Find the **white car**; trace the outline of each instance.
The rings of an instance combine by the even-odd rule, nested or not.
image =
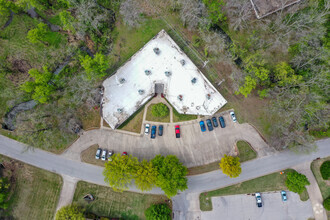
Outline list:
[[[258,207],[262,207],[262,203],[261,194],[259,193],[255,193],[256,201]]]
[[[237,122],[235,114],[232,110],[230,113],[230,114],[233,121],[233,122]]]
[[[100,159],[100,157],[102,150],[101,148],[98,148],[95,156],[95,159]]]
[[[102,153],[101,158],[104,162],[106,160],[107,156],[107,150],[103,150]]]
[[[150,124],[146,124],[145,129],[145,135],[148,135],[150,130]]]

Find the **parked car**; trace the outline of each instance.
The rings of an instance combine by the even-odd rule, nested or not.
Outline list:
[[[281,192],[282,201],[284,202],[287,201],[287,196],[285,191],[283,189]]]
[[[213,127],[210,119],[207,119],[206,122],[209,132],[210,131],[214,130],[213,129]]]
[[[158,134],[160,136],[164,135],[163,134],[163,125],[159,125]]]
[[[207,131],[206,130],[205,124],[203,120],[202,120],[199,122],[202,133],[203,132]]]
[[[151,133],[151,138],[154,139],[156,135],[156,126],[152,126]]]
[[[256,202],[258,207],[262,207],[262,203],[261,194],[259,193],[255,193]]]
[[[181,126],[177,125],[176,124],[175,129],[176,138],[180,138],[180,127]]]
[[[107,150],[104,149],[102,152],[101,160],[105,161],[107,158]]]
[[[218,127],[218,123],[216,117],[212,117],[213,126],[216,127]]]
[[[232,110],[230,113],[230,114],[233,121],[233,122],[237,122],[235,114]]]
[[[149,133],[150,128],[150,124],[146,124],[145,129],[145,135],[148,135]]]
[[[164,98],[164,94],[162,93],[161,92],[161,97]]]
[[[100,159],[101,154],[102,150],[101,148],[98,148],[96,152],[95,159]]]
[[[112,161],[112,156],[114,152],[113,150],[109,150],[108,153],[108,160],[111,161]]]
[[[221,116],[220,115],[219,120],[221,128],[225,128],[226,126],[224,118]]]
[[[123,152],[122,155],[123,156],[129,155],[126,153],[128,152]]]

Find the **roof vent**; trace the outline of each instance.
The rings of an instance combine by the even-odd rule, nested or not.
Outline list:
[[[145,70],[145,74],[147,75],[151,75],[151,71],[149,70]]]
[[[126,81],[125,78],[120,78],[119,80],[120,84],[126,83],[124,82]]]
[[[145,91],[141,89],[137,91],[139,92],[138,93],[141,95],[143,95]]]
[[[209,101],[211,99],[211,95],[209,94],[207,94],[206,97]]]
[[[181,59],[180,62],[183,67],[185,64],[186,63],[184,59]]]
[[[193,85],[194,84],[197,82],[197,78],[194,77],[191,81]]]
[[[181,101],[183,100],[183,96],[182,95],[178,95],[178,97],[176,97],[180,100],[178,101]]]
[[[159,55],[160,53],[160,49],[157,47],[152,50],[156,53],[155,54]]]
[[[123,109],[122,108],[118,108],[117,111],[118,113],[122,113],[123,111]]]
[[[165,75],[168,77],[172,75],[173,74],[169,71],[165,71]]]

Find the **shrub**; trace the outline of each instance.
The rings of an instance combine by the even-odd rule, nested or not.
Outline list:
[[[65,206],[58,210],[56,214],[55,220],[63,220],[72,219],[79,220],[83,220],[85,219],[84,214],[84,209],[74,204],[70,204],[72,205]]]
[[[326,210],[330,211],[330,197],[328,197],[328,198],[324,200],[323,205]]]
[[[155,204],[149,207],[149,208],[145,210],[145,215],[147,220],[169,220],[171,219],[170,215],[171,213],[171,209],[165,204]]]
[[[323,162],[323,163],[320,168],[320,170],[322,177],[324,180],[328,180],[330,177],[330,161],[327,161]]]
[[[153,116],[158,117],[164,117],[168,115],[169,114],[169,110],[167,106],[166,105],[162,103],[159,103],[154,105],[153,104],[151,112]]]
[[[305,175],[299,173],[295,171],[293,172],[288,173],[287,178],[285,182],[286,185],[289,190],[293,192],[299,193],[299,194],[306,190],[305,185],[310,185],[310,183]]]
[[[107,75],[107,74],[106,70],[110,67],[109,66],[108,58],[104,55],[100,53],[96,53],[93,59],[91,57],[87,55],[84,57],[80,57],[81,66],[85,69],[86,75],[89,80],[90,80],[93,78],[101,78]]]

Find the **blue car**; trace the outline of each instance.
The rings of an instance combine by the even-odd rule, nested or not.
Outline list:
[[[214,130],[213,129],[213,127],[210,119],[208,119],[206,121],[209,132],[210,131]]]
[[[218,123],[216,117],[212,117],[213,126],[216,127],[218,127]]]
[[[156,126],[152,126],[151,134],[151,138],[154,139],[156,135]]]
[[[159,125],[158,134],[160,136],[164,135],[163,134],[163,125]]]
[[[219,118],[219,120],[221,128],[225,128],[226,126],[224,119],[221,115]]]
[[[201,131],[204,132],[206,131],[206,129],[204,121],[200,121],[199,123],[201,128]]]

